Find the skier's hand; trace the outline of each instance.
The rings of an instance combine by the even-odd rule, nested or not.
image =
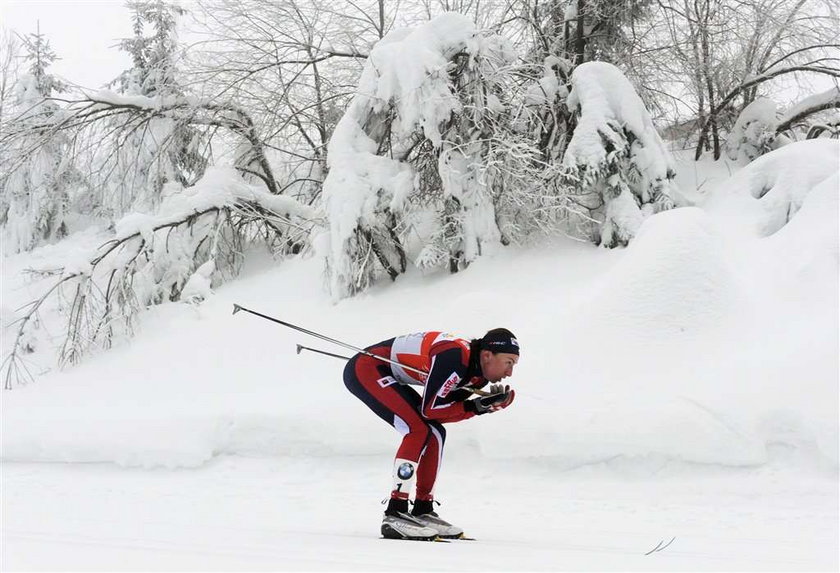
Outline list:
[[[498,411],[507,407],[513,402],[515,395],[515,391],[505,384],[502,391],[488,396],[470,400],[465,402],[465,409],[479,415]]]
[[[489,395],[493,395],[502,393],[506,391],[505,385],[498,383],[500,384],[490,384],[486,392]]]

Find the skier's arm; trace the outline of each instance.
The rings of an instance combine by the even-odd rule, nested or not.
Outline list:
[[[464,420],[474,416],[475,412],[466,412],[462,396],[464,393],[455,389],[466,373],[467,368],[464,362],[463,352],[457,345],[433,355],[430,371],[426,381],[422,407],[422,413],[425,418],[442,422],[452,422]]]

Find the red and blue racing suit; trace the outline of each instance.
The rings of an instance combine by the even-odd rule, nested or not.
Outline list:
[[[471,347],[471,342],[442,332],[430,331],[399,336],[368,347],[367,352],[427,373],[426,375],[359,353],[349,361],[344,371],[344,381],[347,388],[381,418],[404,436],[395,457],[417,462],[416,500],[432,500],[434,486],[441,461],[446,432],[442,424],[461,421],[473,417],[474,413],[465,409],[464,403],[472,394],[466,387],[480,388],[488,383],[481,375],[478,361],[479,349]],[[409,492],[392,491],[392,497],[408,499]],[[423,387],[422,396],[411,386]]]

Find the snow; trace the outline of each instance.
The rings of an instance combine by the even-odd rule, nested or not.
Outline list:
[[[336,304],[323,288],[322,262],[317,256],[246,269],[242,278],[213,290],[197,288],[204,302],[163,304],[145,312],[136,337],[71,369],[40,375],[35,383],[2,393],[2,570],[623,570],[838,570],[838,196],[837,142],[822,140],[790,145],[760,158],[728,179],[719,165],[694,206],[647,216],[627,249],[606,250],[564,239],[483,256],[457,275],[420,273],[419,269]],[[402,333],[437,328],[470,337],[497,326],[508,326],[522,343],[522,357],[512,379],[518,400],[504,412],[450,425],[438,491],[442,514],[480,540],[447,544],[398,543],[376,539],[398,436],[343,388],[340,360],[295,350],[296,343],[343,351],[247,313],[231,314],[233,302],[355,345],[364,345]],[[98,237],[91,231],[3,262],[3,325],[49,281],[22,275],[21,269],[74,259]],[[793,206],[783,224],[768,234],[768,213],[776,213],[781,201]],[[30,357],[42,370],[54,349],[45,344]],[[46,312],[42,318],[57,345],[62,325]],[[659,553],[644,554],[674,536],[673,544]],[[702,187],[706,170],[701,164],[695,182]]]
[[[475,26],[468,17],[454,13],[445,13],[428,22],[409,31],[401,30],[389,34],[372,49],[360,82],[359,91],[370,95],[380,108],[392,101],[397,107],[402,133],[412,132],[417,124],[421,125],[425,136],[437,146],[441,143],[441,126],[459,106],[458,99],[449,90],[446,82],[439,80],[448,74],[450,57],[462,50],[474,53],[478,50]]]
[[[89,102],[94,102],[93,110],[102,107],[134,107],[142,109],[156,110],[183,105],[198,106],[202,104],[201,100],[193,96],[176,96],[172,95],[151,97],[134,94],[119,94],[109,90],[101,89],[84,91]]]
[[[215,262],[211,259],[199,266],[186,282],[180,296],[181,300],[187,302],[199,302],[204,300],[211,294],[212,276],[216,269]]]
[[[717,199],[709,205],[710,209],[722,204],[726,210],[729,203],[738,203],[742,208],[734,212],[751,220],[738,228],[751,230],[763,236],[772,235],[790,221],[814,187],[840,172],[840,141],[827,139],[815,139],[790,144],[760,157],[736,174],[726,192],[720,193]]]
[[[566,97],[568,93],[565,86],[561,85],[556,74],[552,68],[556,66],[568,73],[570,66],[567,61],[554,56],[549,56],[545,58],[543,69],[543,77],[535,84],[528,88],[524,97],[524,105],[529,106],[539,106],[550,105],[556,97]]]

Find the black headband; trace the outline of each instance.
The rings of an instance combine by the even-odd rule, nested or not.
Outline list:
[[[507,353],[520,355],[519,344],[516,338],[512,335],[497,333],[488,333],[481,341],[480,348],[483,350],[488,350],[494,353]]]

